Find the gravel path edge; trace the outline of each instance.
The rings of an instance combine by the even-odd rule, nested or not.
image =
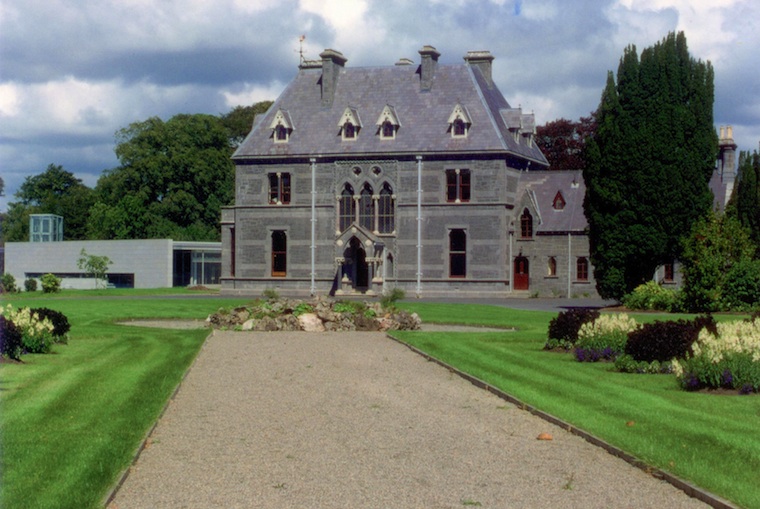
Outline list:
[[[198,358],[205,347],[209,339],[214,336],[216,330],[212,330],[203,341],[195,356],[180,380],[165,403],[154,422],[144,436],[137,448],[132,460],[126,468],[121,472],[116,481],[106,494],[102,500],[101,507],[107,507],[112,502],[123,485],[129,476],[131,470],[139,459],[141,454],[146,447],[150,439],[157,427],[161,419],[164,415],[172,402],[176,397],[188,375],[197,362]]]
[[[660,480],[667,482],[689,496],[707,504],[716,509],[741,509],[740,507],[727,500],[697,486],[666,471],[653,467],[642,460],[573,425],[535,407],[531,406],[512,395],[482,380],[456,368],[437,358],[387,333],[386,337],[403,345],[424,358],[441,366],[477,387],[490,393],[552,424],[556,425],[619,458]]]
[[[632,455],[577,427],[535,407],[531,406],[512,395],[482,380],[456,368],[395,337],[390,333],[385,333],[387,338],[406,347],[427,360],[433,362],[474,385],[532,414],[573,434],[619,458],[650,475],[666,482],[685,493],[685,494],[717,509],[741,509],[739,506],[670,473],[651,466]],[[216,334],[212,331],[204,340],[195,357],[156,418],[137,448],[134,456],[128,466],[122,471],[117,480],[102,499],[101,507],[107,507],[115,498],[117,494],[128,478],[132,469],[139,459],[141,454],[146,448],[161,419],[180,390],[188,375],[197,362],[209,339]]]

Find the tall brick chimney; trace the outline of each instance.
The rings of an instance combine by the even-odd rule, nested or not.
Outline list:
[[[421,56],[420,77],[420,91],[429,91],[432,87],[433,79],[440,54],[435,48],[429,45],[425,45],[419,52]]]
[[[338,79],[341,69],[343,69],[347,60],[338,50],[327,49],[320,54],[322,61],[322,76],[321,80],[322,92],[322,106],[327,107],[332,106]]]

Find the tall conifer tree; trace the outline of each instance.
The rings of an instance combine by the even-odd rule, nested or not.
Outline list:
[[[652,278],[657,266],[677,258],[681,250],[681,238],[689,233],[692,225],[710,209],[712,196],[708,186],[717,153],[717,138],[713,125],[713,74],[712,65],[689,57],[685,35],[671,33],[665,39],[642,52],[639,59],[635,46],[627,46],[620,61],[616,81],[610,71],[597,114],[598,129],[594,138],[587,143],[587,166],[584,174],[587,190],[584,206],[589,225],[591,256],[599,293],[602,297],[619,299],[638,285]]]
[[[751,238],[756,247],[760,247],[760,153],[755,152],[741,151],[739,158],[739,179],[727,208],[727,213],[737,218],[744,228],[749,230]]]

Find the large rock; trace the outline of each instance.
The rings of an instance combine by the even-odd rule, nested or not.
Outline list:
[[[325,327],[322,321],[316,313],[304,313],[298,316],[298,321],[302,330],[308,332],[325,332]]]

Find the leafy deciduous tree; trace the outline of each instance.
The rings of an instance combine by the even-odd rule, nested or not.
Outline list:
[[[583,170],[585,166],[584,145],[586,140],[593,135],[596,129],[596,122],[593,113],[587,117],[582,117],[576,122],[561,118],[538,127],[536,131],[536,143],[548,160],[550,170]]]
[[[104,173],[99,180],[96,189],[98,200],[91,210],[88,232],[91,238],[172,238],[176,240],[219,241],[220,208],[232,202],[234,194],[234,170],[230,157],[232,152],[227,131],[218,117],[200,114],[190,115],[182,114],[173,117],[165,122],[155,117],[135,123],[117,132],[116,154],[122,165]]]
[[[223,125],[227,130],[230,143],[233,147],[237,147],[243,141],[250,131],[252,126],[253,121],[256,115],[265,113],[270,108],[273,103],[272,101],[262,101],[249,106],[237,106],[227,113],[220,117]]]
[[[39,213],[55,214],[64,217],[64,237],[68,240],[81,240],[86,238],[86,225],[90,207],[94,202],[93,190],[60,165],[50,164],[45,172],[26,178],[14,196],[19,200],[8,204],[8,211],[3,223],[5,241],[27,241],[29,234],[28,227],[30,214]]]
[[[696,222],[691,233],[684,241],[684,248],[682,254],[684,285],[683,291],[684,303],[687,309],[694,312],[720,310],[725,301],[724,294],[727,282],[733,280],[734,266],[752,260],[755,250],[748,233],[736,219],[726,214],[717,215],[712,212]],[[741,272],[746,272],[746,267],[742,267]]]
[[[657,266],[679,257],[682,247],[681,239],[698,219],[710,210],[712,198],[708,185],[717,153],[717,137],[713,124],[713,70],[710,64],[689,57],[685,35],[681,33],[669,35],[659,43],[643,51],[639,60],[635,46],[626,47],[618,68],[617,82],[610,71],[596,116],[597,130],[586,146],[586,166],[584,177],[587,189],[584,208],[589,224],[589,237],[598,291],[602,297],[618,299],[652,277]]]
[[[80,256],[77,262],[77,267],[91,277],[95,278],[96,282],[96,287],[105,282],[108,269],[108,267],[113,263],[108,256],[101,256],[88,254],[84,248],[80,252]]]

